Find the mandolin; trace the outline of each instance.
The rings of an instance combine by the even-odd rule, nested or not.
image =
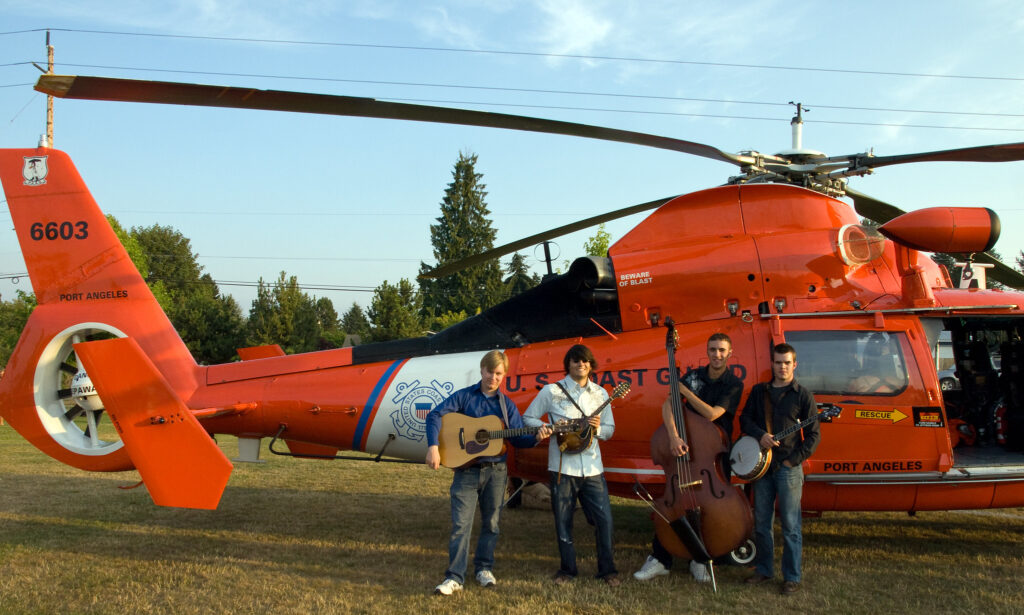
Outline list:
[[[592,442],[595,430],[589,423],[589,418],[597,416],[614,400],[625,396],[630,391],[630,384],[626,382],[621,382],[614,389],[608,399],[603,402],[594,413],[589,416],[562,421],[555,425],[559,450],[563,453],[575,454],[586,450]]]

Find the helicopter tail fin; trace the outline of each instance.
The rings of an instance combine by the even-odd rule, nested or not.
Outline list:
[[[139,472],[155,504],[162,506],[209,509],[216,509],[233,467],[231,463],[132,338],[117,338],[75,344],[74,349],[86,368],[93,384],[123,441],[131,460]]]
[[[202,376],[193,358],[154,297],[112,228],[92,197],[67,153],[47,148],[0,149],[0,178],[37,304],[11,356],[0,384],[0,413],[19,433],[48,455],[70,465],[86,470],[107,471],[131,469],[132,464],[109,421],[105,421],[101,400],[88,393],[91,388],[72,348],[78,341],[131,336],[183,400],[188,398]]]

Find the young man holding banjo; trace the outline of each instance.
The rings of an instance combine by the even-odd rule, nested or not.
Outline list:
[[[493,573],[494,553],[499,531],[499,520],[507,483],[507,470],[501,444],[495,447],[486,446],[476,455],[463,455],[458,460],[468,459],[465,465],[454,469],[450,491],[452,526],[449,544],[449,564],[444,581],[435,588],[435,594],[449,595],[462,589],[469,556],[470,540],[477,504],[481,510],[482,522],[473,563],[477,582],[485,588],[497,583]],[[522,418],[515,403],[499,389],[508,369],[508,359],[501,350],[493,350],[484,355],[480,363],[481,382],[456,392],[432,409],[426,418],[426,427],[428,447],[425,462],[430,469],[439,469],[446,451],[440,451],[439,444],[444,416],[455,413],[465,414],[466,420],[496,418],[491,420],[506,427],[496,444],[506,437],[516,447],[531,447],[551,435],[551,428],[542,424],[535,429],[524,429]],[[452,450],[451,457],[460,451]]]
[[[740,417],[740,425],[743,433],[758,440],[762,448],[771,452],[771,459],[763,477],[753,483],[756,557],[755,574],[745,581],[750,584],[759,584],[771,580],[774,575],[774,555],[773,524],[777,499],[784,543],[782,562],[783,583],[780,593],[791,594],[798,591],[801,580],[802,543],[801,504],[803,480],[802,463],[812,455],[821,439],[813,392],[797,383],[794,374],[797,365],[795,349],[788,344],[777,344],[772,351],[772,381],[753,386]],[[793,430],[787,437],[781,437],[781,433],[803,423],[802,430]]]
[[[731,340],[725,333],[715,333],[708,338],[707,347],[708,365],[689,370],[679,383],[679,393],[686,401],[690,408],[722,429],[731,443],[734,418],[742,394],[743,384],[728,368],[728,362],[733,352]],[[643,565],[633,576],[640,581],[645,581],[668,574],[673,562],[672,556],[655,536],[652,543],[652,551]],[[679,435],[673,416],[671,398],[667,397],[662,408],[662,418],[669,437],[669,443],[673,453],[680,457],[687,452],[688,446]],[[690,561],[690,569],[693,576],[698,582],[711,582],[711,577],[705,565]]]

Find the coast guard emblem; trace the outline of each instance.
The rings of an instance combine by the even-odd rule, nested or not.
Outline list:
[[[46,178],[48,173],[47,156],[36,156],[34,157],[24,157],[23,175],[24,179],[24,185],[33,186],[38,186],[46,183]]]
[[[425,439],[425,419],[428,413],[438,404],[448,397],[454,390],[454,384],[450,382],[441,383],[436,380],[432,380],[429,386],[420,386],[420,380],[415,380],[410,383],[397,383],[396,388],[396,395],[392,400],[397,406],[391,414],[391,420],[399,435],[411,440],[420,441]]]

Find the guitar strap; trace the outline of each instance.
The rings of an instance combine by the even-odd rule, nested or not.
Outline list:
[[[588,418],[590,417],[578,404],[569,394],[563,384],[559,381],[555,383],[563,392],[570,401],[581,413],[584,418]]]
[[[771,390],[770,392],[771,382],[765,385],[764,395],[765,409],[765,417],[766,429],[768,433],[774,433],[772,428],[773,408],[771,401]]]
[[[572,404],[580,411],[585,420],[590,417],[578,404],[571,396],[567,390],[561,382],[557,381],[555,384],[559,387]],[[563,453],[561,449],[559,449],[559,467],[558,478],[556,481],[556,485],[560,483],[562,458]]]
[[[508,413],[504,395],[502,393],[499,389],[496,393],[498,397],[500,407],[502,412],[502,416],[506,429],[511,429],[508,418]]]

